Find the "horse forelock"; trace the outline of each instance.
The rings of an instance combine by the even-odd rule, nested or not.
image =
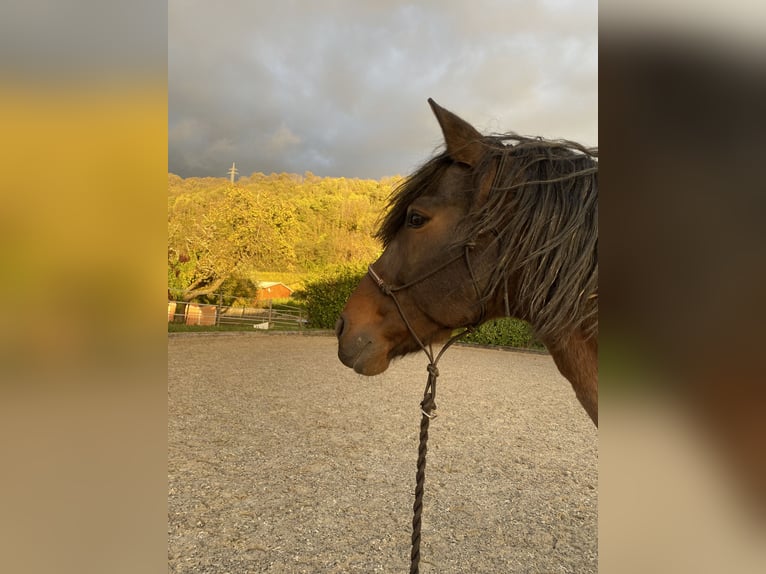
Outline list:
[[[441,179],[446,171],[452,163],[445,151],[437,155],[429,160],[394,189],[388,200],[386,213],[382,220],[376,236],[383,243],[384,248],[392,241],[400,229],[404,225],[407,209],[416,199],[434,191],[438,186]]]

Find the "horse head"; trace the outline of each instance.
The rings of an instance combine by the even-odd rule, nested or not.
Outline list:
[[[385,249],[349,299],[336,325],[340,360],[360,374],[375,375],[385,371],[392,359],[450,338],[456,328],[476,325],[495,317],[510,316],[529,321],[538,339],[547,347],[561,372],[570,382],[589,415],[597,422],[598,244],[598,151],[573,142],[511,135],[483,136],[470,124],[429,100],[445,138],[445,151],[429,160],[395,191],[378,234]]]
[[[379,259],[370,266],[370,270],[349,299],[336,325],[340,361],[363,375],[375,375],[384,372],[393,358],[419,350],[422,346],[447,340],[456,328],[477,324],[494,313],[497,303],[483,298],[491,263],[484,253],[489,242],[476,237],[463,241],[455,239],[470,236],[466,228],[466,215],[481,205],[494,173],[490,170],[478,177],[476,171],[491,145],[472,125],[428,99],[445,136],[446,151],[428,162],[405,182],[392,199],[389,212],[378,234],[385,248]]]

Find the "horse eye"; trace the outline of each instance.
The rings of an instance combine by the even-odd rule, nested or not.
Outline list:
[[[423,226],[427,222],[427,218],[419,213],[413,211],[413,212],[409,213],[407,217],[407,226],[411,228],[418,228]]]

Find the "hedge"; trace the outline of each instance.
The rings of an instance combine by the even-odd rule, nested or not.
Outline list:
[[[346,302],[366,273],[366,266],[343,265],[326,271],[308,281],[302,291],[294,295],[305,302],[310,327],[332,329],[341,313]]]
[[[474,332],[462,339],[467,342],[486,345],[515,347],[520,348],[528,348],[543,349],[544,347],[540,342],[535,339],[531,326],[526,322],[519,319],[511,318],[504,318],[487,321]]]

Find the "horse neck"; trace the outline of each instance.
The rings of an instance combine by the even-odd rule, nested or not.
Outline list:
[[[555,344],[546,344],[561,374],[569,380],[578,399],[597,427],[598,425],[598,340],[594,337],[586,338],[582,332],[578,330],[563,338]]]
[[[551,354],[557,367],[561,373],[571,384],[579,401],[596,426],[598,426],[598,341],[597,337],[587,337],[579,328],[555,341],[542,341]],[[497,294],[487,305],[487,319],[511,316],[530,322],[530,318],[523,313],[510,302],[510,308],[507,310],[502,294]]]

